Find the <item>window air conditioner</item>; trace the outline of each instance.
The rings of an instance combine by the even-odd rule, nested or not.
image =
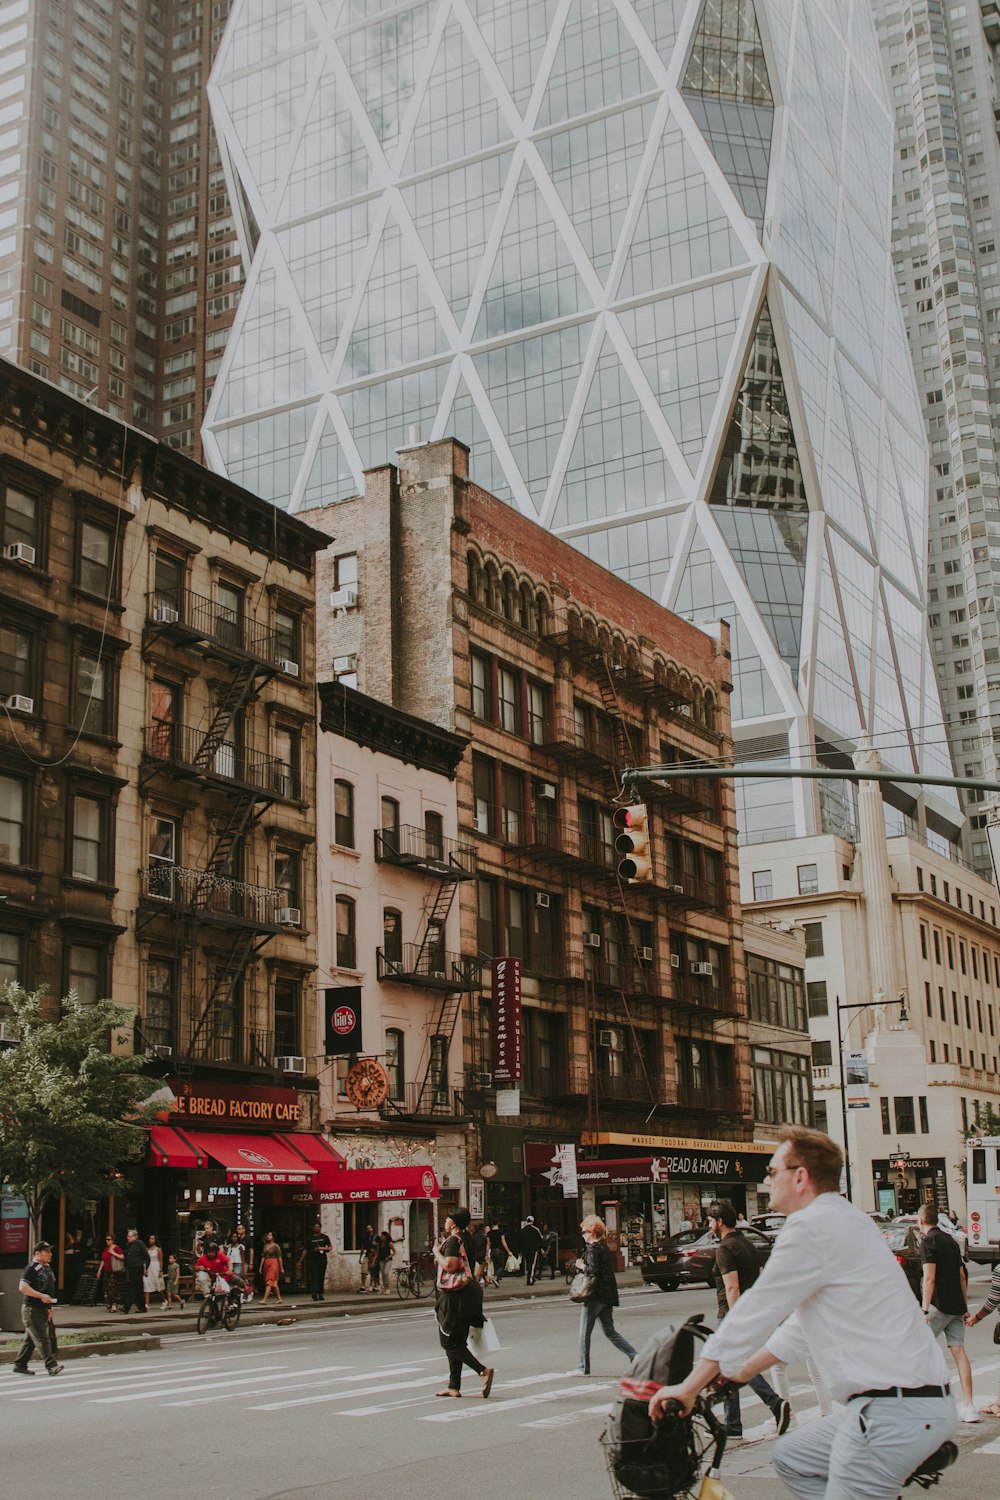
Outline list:
[[[155,605],[152,611],[152,620],[153,624],[165,625],[177,623],[180,617],[178,608],[165,605]]]
[[[601,936],[597,933],[589,932],[583,934],[583,942],[585,946],[597,949],[601,947]]]
[[[17,693],[6,697],[3,701],[8,710],[28,714],[34,713],[34,699]]]
[[[358,599],[358,592],[356,588],[345,586],[332,591],[330,597],[330,608],[336,610],[345,610],[357,607]]]
[[[168,1059],[173,1056],[173,1046],[166,1044],[152,1044],[147,1049],[148,1056],[159,1058]]]
[[[614,1032],[610,1029],[598,1030],[597,1042],[599,1047],[610,1048],[614,1048],[616,1041],[616,1037]]]
[[[439,970],[430,971],[429,978],[439,980],[444,980],[446,977],[445,971]]]
[[[536,794],[539,799],[550,800],[555,800],[557,795],[557,788],[555,784],[544,782],[537,784]]]
[[[652,962],[654,955],[654,949],[650,946],[643,946],[640,950],[641,959],[645,962]]]
[[[476,1086],[482,1088],[488,1088],[492,1086],[493,1080],[493,1075],[489,1072],[480,1072],[475,1075]]]
[[[712,962],[695,962],[691,964],[691,974],[706,977],[712,976],[714,969]]]
[[[679,969],[681,966],[681,960],[679,955],[675,953],[671,953],[670,958],[670,963],[672,968]]]
[[[333,659],[333,669],[335,673],[349,673],[355,671],[357,667],[357,654],[342,655]]]
[[[304,1056],[289,1055],[275,1057],[275,1067],[283,1073],[304,1075],[306,1071],[306,1060]]]
[[[301,924],[301,911],[297,908],[288,907],[278,908],[276,915],[276,921],[277,925],[284,926],[299,927]]]
[[[291,659],[279,658],[276,663],[282,673],[291,677],[298,678],[300,671],[299,664]]]
[[[36,561],[36,549],[28,544],[22,543],[15,543],[3,547],[3,556],[8,560],[20,562],[30,566],[34,565]]]
[[[549,909],[551,904],[551,899],[549,894],[545,892],[535,892],[535,906],[540,909]]]
[[[672,884],[667,886],[667,891],[672,894],[683,895],[684,893],[684,887],[679,884]]]

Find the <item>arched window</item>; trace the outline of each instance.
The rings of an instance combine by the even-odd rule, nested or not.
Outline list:
[[[443,864],[444,858],[444,828],[443,817],[438,811],[426,810],[424,816],[425,848],[427,858]]]
[[[356,912],[354,900],[345,896],[337,896],[335,903],[336,925],[336,962],[338,967],[356,969],[357,948],[356,941]]]
[[[380,806],[381,849],[383,857],[399,855],[399,802],[392,797],[382,796]]]
[[[354,789],[352,783],[337,778],[334,783],[334,840],[336,844],[353,849],[355,845],[354,814]]]
[[[389,1097],[395,1100],[402,1100],[404,1096],[404,1040],[402,1030],[390,1028],[385,1031],[385,1067],[389,1082]]]
[[[399,910],[392,908],[384,908],[383,915],[383,954],[386,962],[398,964],[402,962],[402,916]]]

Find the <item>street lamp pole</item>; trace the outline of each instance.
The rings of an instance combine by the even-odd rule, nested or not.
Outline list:
[[[880,1002],[872,1001],[847,1005],[842,1004],[838,995],[835,1000],[835,1007],[838,1048],[840,1095],[844,1149],[846,1195],[849,1202],[853,1202],[852,1183],[848,1137],[848,1113],[847,1109],[844,1064],[844,1042],[851,1023],[848,1021],[846,1030],[842,1030],[840,1018],[842,1013],[863,1011],[871,1008]],[[900,1013],[900,1020],[905,1022],[908,1018],[904,996],[899,997]]]

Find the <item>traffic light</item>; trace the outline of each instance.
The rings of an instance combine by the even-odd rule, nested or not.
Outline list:
[[[652,860],[649,840],[648,811],[644,804],[639,803],[617,809],[612,820],[615,828],[621,830],[615,840],[615,849],[622,857],[618,865],[618,875],[632,884],[650,883],[653,878]]]

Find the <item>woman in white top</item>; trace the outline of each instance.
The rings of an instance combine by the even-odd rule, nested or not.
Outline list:
[[[143,1277],[143,1287],[146,1311],[150,1311],[150,1295],[154,1292],[161,1293],[161,1301],[165,1287],[162,1252],[154,1235],[150,1234],[148,1240],[149,1263]]]

